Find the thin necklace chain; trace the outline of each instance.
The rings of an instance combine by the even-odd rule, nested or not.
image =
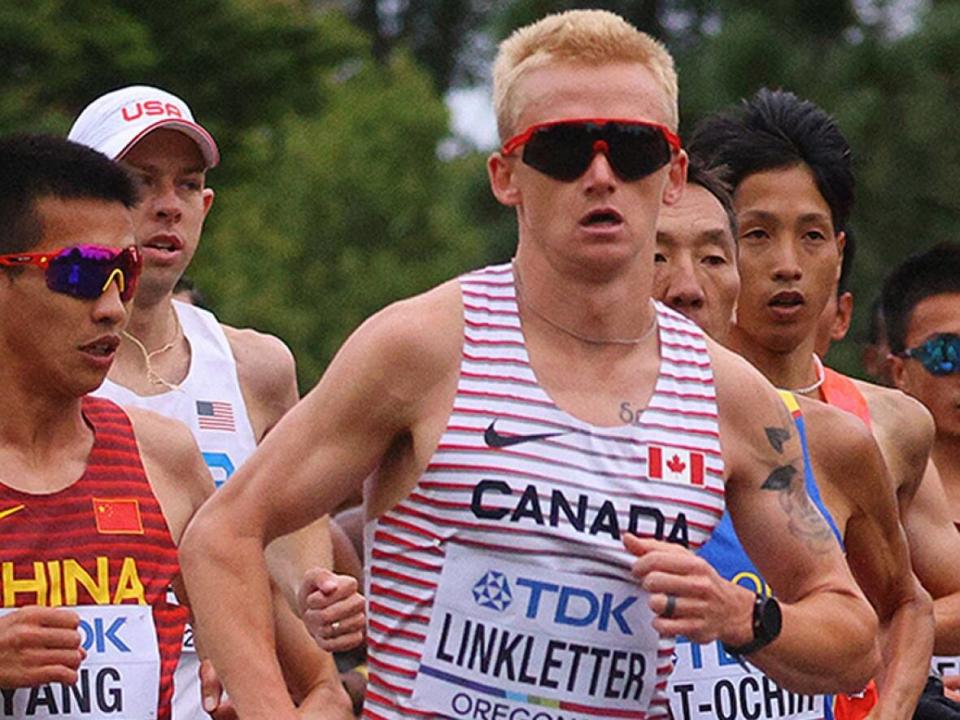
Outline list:
[[[655,311],[649,328],[640,335],[634,338],[601,338],[584,335],[560,324],[546,316],[531,303],[524,293],[522,280],[515,263],[513,263],[513,269],[517,299],[538,318],[554,328],[566,334],[587,344],[600,345],[620,345],[631,346],[640,344],[648,338],[657,327],[657,318],[655,308],[650,300],[650,307]]]
[[[817,354],[814,352],[812,356],[815,367],[817,379],[814,383],[804,387],[793,389],[777,388],[796,394],[808,394],[817,390],[821,387],[825,380],[825,370],[821,360]]]
[[[153,367],[151,361],[155,357],[164,353],[174,348],[182,337],[182,327],[175,309],[171,308],[175,326],[175,330],[173,338],[163,346],[153,351],[148,351],[143,343],[131,333],[123,331],[122,335],[129,340],[140,350],[145,364],[147,381],[152,384],[162,386],[172,390],[179,390],[179,385],[169,382],[158,373]]]

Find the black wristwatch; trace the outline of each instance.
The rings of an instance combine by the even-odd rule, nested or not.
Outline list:
[[[779,604],[773,596],[765,596],[758,593],[754,602],[752,619],[753,633],[753,640],[741,646],[735,647],[723,643],[724,650],[730,655],[737,656],[745,656],[758,650],[773,642],[780,635],[782,624],[782,616]]]

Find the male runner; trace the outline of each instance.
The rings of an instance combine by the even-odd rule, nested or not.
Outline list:
[[[3,524],[0,635],[0,717],[170,718],[173,675],[186,615],[182,607],[167,600],[169,586],[180,584],[176,545],[189,518],[213,488],[190,434],[179,424],[140,410],[125,412],[109,401],[87,397],[102,381],[116,352],[141,266],[130,216],[137,192],[125,172],[98,153],[58,138],[18,136],[0,140],[0,322],[0,434],[0,516]]]
[[[654,297],[668,306],[693,320],[716,341],[724,343],[732,323],[741,279],[737,267],[736,220],[733,210],[730,191],[718,172],[706,169],[696,158],[690,157],[686,189],[680,201],[661,209],[656,230],[656,240]]]
[[[819,359],[813,353],[818,318],[830,293],[834,292],[843,240],[842,232],[852,199],[853,181],[846,142],[833,121],[812,103],[802,102],[789,93],[762,90],[739,109],[709,117],[696,129],[691,151],[729,169],[735,187],[734,202],[739,228],[741,288],[731,346],[755,363],[773,383],[851,411],[870,425],[896,485],[902,521],[910,542],[911,556],[916,574],[935,600],[936,648],[954,647],[960,636],[956,610],[960,596],[960,581],[943,566],[933,549],[958,541],[951,527],[939,519],[931,497],[937,493],[936,477],[919,483],[926,473],[931,432],[929,418],[920,405],[900,393],[846,378],[830,370],[819,371]]]
[[[751,367],[705,338],[693,323],[651,301],[656,214],[682,194],[686,160],[677,140],[676,82],[671,58],[663,47],[610,12],[573,10],[520,29],[502,44],[494,71],[496,109],[505,148],[489,157],[492,192],[518,215],[518,246],[514,264],[480,270],[377,313],[349,339],[323,378],[192,524],[182,553],[202,630],[211,636],[211,654],[243,717],[295,717],[271,655],[263,544],[334,506],[368,477],[368,538],[370,680],[364,713],[372,718],[423,716],[473,717],[668,716],[666,685],[673,637],[681,633],[707,642],[719,637],[795,688],[860,687],[874,668],[876,619],[850,577],[836,543],[803,489],[800,446],[778,395]],[[690,551],[705,542],[723,511],[724,497],[745,544],[779,590],[780,604],[717,579]]]
[[[195,121],[190,109],[182,99],[152,86],[129,86],[109,93],[92,102],[76,119],[68,138],[89,146],[122,163],[140,183],[140,201],[134,211],[135,232],[144,257],[144,273],[127,327],[106,381],[96,393],[126,406],[143,407],[184,422],[192,431],[218,487],[227,480],[298,397],[293,356],[278,337],[220,324],[211,312],[173,299],[176,286],[196,251],[205,218],[213,203],[214,191],[206,185],[206,171],[218,164],[220,156],[214,137]],[[272,570],[292,603],[306,571],[318,565],[330,567],[333,561],[326,522],[273,548]],[[205,716],[200,705],[199,663],[189,627],[177,676],[175,708],[178,720]],[[317,593],[328,602],[344,601],[356,592],[354,581],[343,577],[334,591],[330,572],[317,570],[315,575],[327,593]],[[361,615],[330,625],[328,634],[358,643],[363,619]]]
[[[897,387],[923,403],[933,416],[936,430],[931,456],[939,474],[946,497],[944,507],[954,525],[960,530],[960,301],[960,244],[944,244],[910,258],[894,269],[884,284],[882,300],[891,352],[891,367]],[[950,651],[951,657],[936,657],[933,666],[942,672],[955,676],[960,672],[960,662],[955,651]],[[952,548],[941,548],[939,558],[947,557]],[[950,684],[957,686],[956,678]]]
[[[932,644],[930,602],[911,572],[907,547],[897,520],[896,500],[878,449],[857,419],[826,404],[787,395],[801,437],[810,439],[807,491],[847,548],[847,560],[887,628],[887,636],[908,646],[907,657],[887,640],[886,657],[894,659],[894,668],[915,665],[914,672],[895,673],[896,681],[884,686],[883,708],[896,708],[900,717],[909,717],[925,678],[925,661],[917,656],[929,654]],[[695,318],[711,336],[725,338],[729,334],[740,282],[736,261],[736,220],[729,217],[730,194],[692,158],[687,191],[678,203],[661,211],[657,230],[656,297]],[[745,671],[718,645],[705,646],[683,643],[678,648],[678,663],[670,687],[674,718],[684,719],[717,715],[771,718],[823,718],[830,709],[823,696],[802,696],[786,692],[770,678]],[[766,585],[744,553],[726,517],[717,532],[699,552],[726,579],[763,591]]]

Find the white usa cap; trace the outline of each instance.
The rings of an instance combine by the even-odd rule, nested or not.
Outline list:
[[[77,118],[68,135],[69,140],[88,146],[118,161],[141,139],[154,130],[161,128],[175,129],[185,134],[197,143],[208,169],[216,166],[220,159],[218,147],[212,136],[195,121],[189,108],[183,100],[165,91],[154,87],[139,85],[119,89],[102,96],[87,106]]]

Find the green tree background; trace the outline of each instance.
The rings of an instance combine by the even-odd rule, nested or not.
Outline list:
[[[858,307],[852,337],[832,351],[833,365],[858,373],[858,342],[870,303],[886,271],[906,255],[942,241],[956,241],[960,210],[960,138],[954,126],[960,103],[960,0],[606,0],[181,0],[174,4],[127,0],[10,0],[0,10],[0,132],[45,131],[64,134],[82,106],[103,92],[128,83],[154,83],[184,97],[221,145],[225,162],[209,175],[218,197],[191,273],[223,320],[279,334],[294,349],[304,390],[314,383],[347,334],[375,309],[479,264],[509,258],[515,240],[512,214],[496,205],[485,183],[485,151],[451,139],[451,118],[443,98],[452,90],[484,84],[497,42],[515,27],[553,11],[579,7],[611,8],[665,41],[676,57],[681,79],[682,132],[688,133],[698,119],[767,85],[790,89],[821,104],[836,116],[854,148],[859,186],[853,223],[859,240],[853,282]]]

